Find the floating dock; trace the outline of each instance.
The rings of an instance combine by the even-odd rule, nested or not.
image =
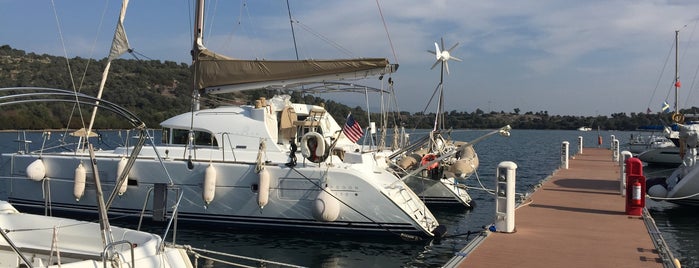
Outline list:
[[[464,249],[457,253],[444,267],[633,267],[676,267],[676,263],[648,212],[645,208],[642,216],[630,216],[625,213],[625,198],[620,195],[620,165],[612,160],[612,151],[604,148],[584,148],[584,154],[579,154],[570,160],[568,169],[562,168],[556,171],[542,183],[541,187],[532,194],[515,210],[515,233],[487,232],[471,241]]]

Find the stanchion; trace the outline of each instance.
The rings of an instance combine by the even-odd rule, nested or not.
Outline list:
[[[627,160],[631,158],[632,157],[632,153],[626,150],[621,152],[621,158],[619,159],[620,171],[620,178],[619,182],[620,186],[620,190],[621,196],[625,196],[626,194],[626,179],[627,173],[626,166]]]
[[[563,141],[561,147],[561,168],[566,169],[570,168],[569,167],[569,142],[567,141]]]
[[[583,138],[582,136],[578,136],[578,154],[583,154]]]

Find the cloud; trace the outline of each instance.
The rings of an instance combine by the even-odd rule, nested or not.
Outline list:
[[[594,109],[602,113],[644,111],[647,103],[660,103],[666,94],[665,86],[672,77],[674,59],[668,57],[676,28],[680,30],[680,71],[687,96],[698,63],[695,32],[699,2],[674,0],[604,0],[579,1],[567,0],[518,1],[506,0],[482,1],[419,1],[415,0],[341,1],[304,1],[290,1],[296,44],[295,49],[286,4],[282,1],[210,1],[207,10],[206,43],[209,48],[226,55],[243,58],[293,59],[297,50],[300,58],[385,57],[402,65],[394,77],[398,87],[400,106],[413,111],[422,110],[438,81],[438,70],[429,70],[435,58],[426,52],[443,37],[447,46],[459,42],[453,53],[465,61],[450,64],[451,74],[445,78],[449,89],[456,93],[447,104],[447,109],[467,110],[497,106],[509,112],[517,104],[522,111],[548,110],[551,114],[595,114],[590,103],[600,103],[599,95],[622,101]],[[192,38],[191,3],[132,2],[127,17],[127,31],[133,48],[151,58],[189,63]],[[118,4],[111,3],[102,21],[98,13],[87,13],[78,3],[62,2],[58,6],[67,50],[85,58],[92,48],[95,55],[106,55],[114,20]],[[16,16],[33,9],[37,19],[17,27],[1,27],[0,36],[12,36],[8,41],[12,46],[29,51],[62,55],[61,44],[56,41],[56,26],[50,6],[38,8],[23,2],[9,1],[0,12],[0,22],[5,25],[18,20]],[[104,25],[95,44],[96,26],[101,20]],[[103,10],[104,3],[94,3],[90,10]],[[152,12],[157,5],[164,12]]]

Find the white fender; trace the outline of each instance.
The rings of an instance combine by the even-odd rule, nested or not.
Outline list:
[[[477,169],[479,165],[479,159],[475,151],[471,145],[463,149],[463,154],[460,159],[456,161],[449,167],[449,171],[453,173],[457,176],[463,178],[467,177],[473,174]]]
[[[258,204],[261,209],[268,204],[269,197],[270,181],[271,180],[269,172],[266,169],[262,169],[259,173],[259,181],[258,200]]]
[[[75,170],[74,179],[74,190],[73,194],[76,199],[76,201],[79,201],[82,196],[83,196],[85,188],[86,180],[86,170],[82,163],[81,162]]]
[[[116,178],[116,182],[118,185],[118,179],[120,178],[124,171],[127,163],[128,162],[126,158],[122,157],[118,164],[117,169]],[[127,174],[124,182],[121,186],[118,191],[118,195],[123,195],[127,189],[128,183],[128,174]]]
[[[333,193],[329,186],[324,189],[325,190],[321,190],[315,200],[315,205],[313,209],[313,215],[316,220],[321,221],[329,222],[334,221],[339,217],[340,211],[340,202],[335,198]]]
[[[667,197],[667,193],[668,193],[667,189],[661,185],[657,184],[650,187],[647,192],[649,196],[659,198],[663,198]]]
[[[421,155],[415,154],[409,154],[411,155],[407,155],[400,160],[398,164],[402,169],[407,169],[415,167],[421,161],[422,157]]]
[[[46,169],[42,159],[37,159],[27,166],[26,171],[27,177],[35,181],[40,181],[44,179],[46,175]]]
[[[203,199],[207,205],[214,200],[215,193],[217,172],[211,163],[206,169],[205,172],[203,187],[203,194],[202,192]]]
[[[326,145],[325,140],[321,134],[317,132],[309,132],[304,134],[301,140],[301,151],[303,156],[308,159],[314,162],[318,162],[322,161],[325,155],[325,149]],[[308,141],[311,139],[315,139],[317,145],[314,152],[312,152],[308,145]],[[317,157],[316,161],[312,158],[313,154]]]

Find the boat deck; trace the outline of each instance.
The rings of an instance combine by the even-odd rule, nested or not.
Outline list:
[[[559,169],[530,196],[530,203],[526,202],[515,211],[515,233],[490,233],[475,239],[445,265],[445,267],[652,267],[664,267],[663,260],[656,249],[652,238],[642,216],[630,216],[625,214],[625,198],[619,194],[619,166],[612,161],[612,153],[610,149],[584,148],[583,153],[575,156],[569,163],[569,169]],[[656,226],[651,218],[651,225]]]

